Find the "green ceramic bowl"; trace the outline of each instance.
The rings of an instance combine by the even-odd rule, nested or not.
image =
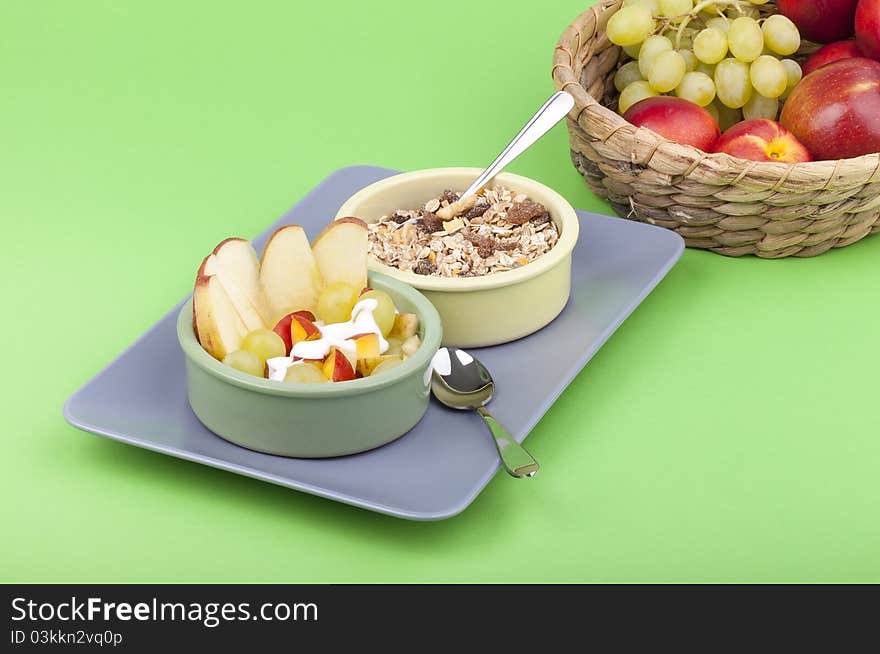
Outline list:
[[[184,305],[178,318],[177,329],[179,341],[185,355],[189,402],[196,416],[212,432],[238,445],[265,453],[302,458],[334,457],[366,451],[388,443],[403,435],[418,423],[427,409],[430,393],[431,360],[441,342],[441,323],[438,313],[423,295],[402,283],[377,273],[370,273],[370,286],[390,293],[399,311],[419,315],[422,346],[400,366],[376,376],[344,382],[313,385],[278,382],[255,377],[226,366],[209,355],[198,342],[193,331],[191,299]]]
[[[417,288],[435,305],[442,319],[444,343],[462,347],[476,347],[494,345],[514,340],[535,332],[553,320],[564,308],[570,293],[571,255],[579,234],[579,222],[576,212],[563,197],[545,185],[528,178],[503,172],[492,182],[525,194],[546,207],[560,232],[558,243],[545,255],[524,267],[481,277],[463,278],[443,278],[418,275],[410,271],[402,271],[371,260],[369,268]],[[336,217],[356,216],[370,223],[395,210],[418,207],[447,189],[464,191],[483,170],[475,168],[439,168],[405,173],[387,178],[364,188],[343,204]]]

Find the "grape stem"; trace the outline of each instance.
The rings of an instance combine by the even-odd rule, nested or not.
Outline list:
[[[741,0],[704,0],[696,5],[690,13],[672,19],[672,21],[682,19],[678,28],[675,41],[676,49],[680,48],[680,44],[683,33],[690,21],[696,18],[701,11],[710,7],[726,6],[735,8],[743,14],[742,7],[748,3]]]

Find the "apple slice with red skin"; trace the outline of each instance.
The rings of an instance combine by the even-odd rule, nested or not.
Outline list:
[[[337,282],[344,282],[354,289],[363,289],[367,284],[368,229],[365,222],[356,217],[344,217],[329,224],[313,241],[311,247],[322,279],[328,285]]]
[[[804,145],[789,131],[775,121],[764,119],[753,119],[738,123],[722,134],[712,150],[717,153],[721,152],[740,158],[761,162],[796,163],[812,161],[812,156]]]
[[[323,372],[332,382],[348,381],[356,378],[354,369],[348,358],[343,351],[334,346],[331,349],[323,364]]]
[[[803,74],[805,76],[821,67],[842,59],[854,57],[864,57],[857,43],[852,40],[845,40],[825,45],[807,59],[802,68]]]
[[[361,291],[359,295],[359,297],[363,295],[368,292],[371,292],[373,289],[370,287],[364,287]]]
[[[231,352],[240,349],[241,343],[248,331],[222,284],[217,276],[200,275],[196,280],[193,297],[193,317],[196,336],[203,348],[212,356],[221,361]]]
[[[201,274],[217,274],[248,328],[252,330],[265,327],[272,324],[272,314],[259,282],[260,264],[255,251],[250,242],[241,238],[227,238],[219,243],[208,258],[203,263]]]
[[[288,356],[293,344],[292,340],[291,323],[295,316],[303,318],[314,324],[316,319],[314,315],[311,311],[295,311],[287,314],[278,321],[272,330],[281,337],[285,344]]]
[[[278,229],[268,241],[262,255],[259,280],[270,308],[276,321],[291,311],[313,310],[323,284],[316,262],[304,231],[300,225],[287,225]]]

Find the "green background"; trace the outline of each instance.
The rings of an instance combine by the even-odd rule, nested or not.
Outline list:
[[[329,173],[345,165],[367,163],[402,169],[487,163],[551,91],[550,63],[557,36],[589,2],[445,1],[441,3],[340,1],[312,3],[49,0],[0,4],[0,216],[2,220],[2,412],[0,580],[7,581],[527,582],[596,581],[880,581],[880,419],[878,413],[880,237],[810,260],[760,261],[687,250],[679,264],[576,379],[530,436],[527,444],[545,468],[537,478],[521,483],[499,474],[466,512],[444,523],[408,523],[94,437],[64,424],[62,402],[190,290],[197,262],[224,236],[254,236]],[[566,131],[560,126],[511,167],[558,189],[577,207],[607,212],[607,206],[592,196],[568,160]],[[534,362],[523,361],[524,384]]]

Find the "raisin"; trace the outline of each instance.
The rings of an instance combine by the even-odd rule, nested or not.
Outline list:
[[[443,230],[443,221],[433,213],[425,212],[418,224],[425,231],[431,233]]]
[[[398,224],[400,224],[408,220],[408,217],[404,215],[401,215],[399,211],[395,211],[390,217],[391,220]]]
[[[420,260],[413,268],[413,272],[419,275],[430,275],[436,271],[436,265],[427,260]]]
[[[487,258],[493,254],[497,246],[497,242],[492,238],[474,233],[472,234],[466,234],[465,237],[477,250],[478,255],[482,258]]]
[[[539,226],[550,221],[550,217],[548,212],[545,213],[530,220],[535,226]]]
[[[490,205],[486,203],[478,203],[466,213],[463,217],[469,220],[482,216],[490,207]]]
[[[528,200],[514,204],[507,212],[507,222],[516,225],[520,225],[534,218],[538,218],[542,215],[547,213],[547,209],[539,203]]]
[[[440,199],[449,203],[453,203],[459,199],[460,195],[450,189],[447,189],[443,191]]]

